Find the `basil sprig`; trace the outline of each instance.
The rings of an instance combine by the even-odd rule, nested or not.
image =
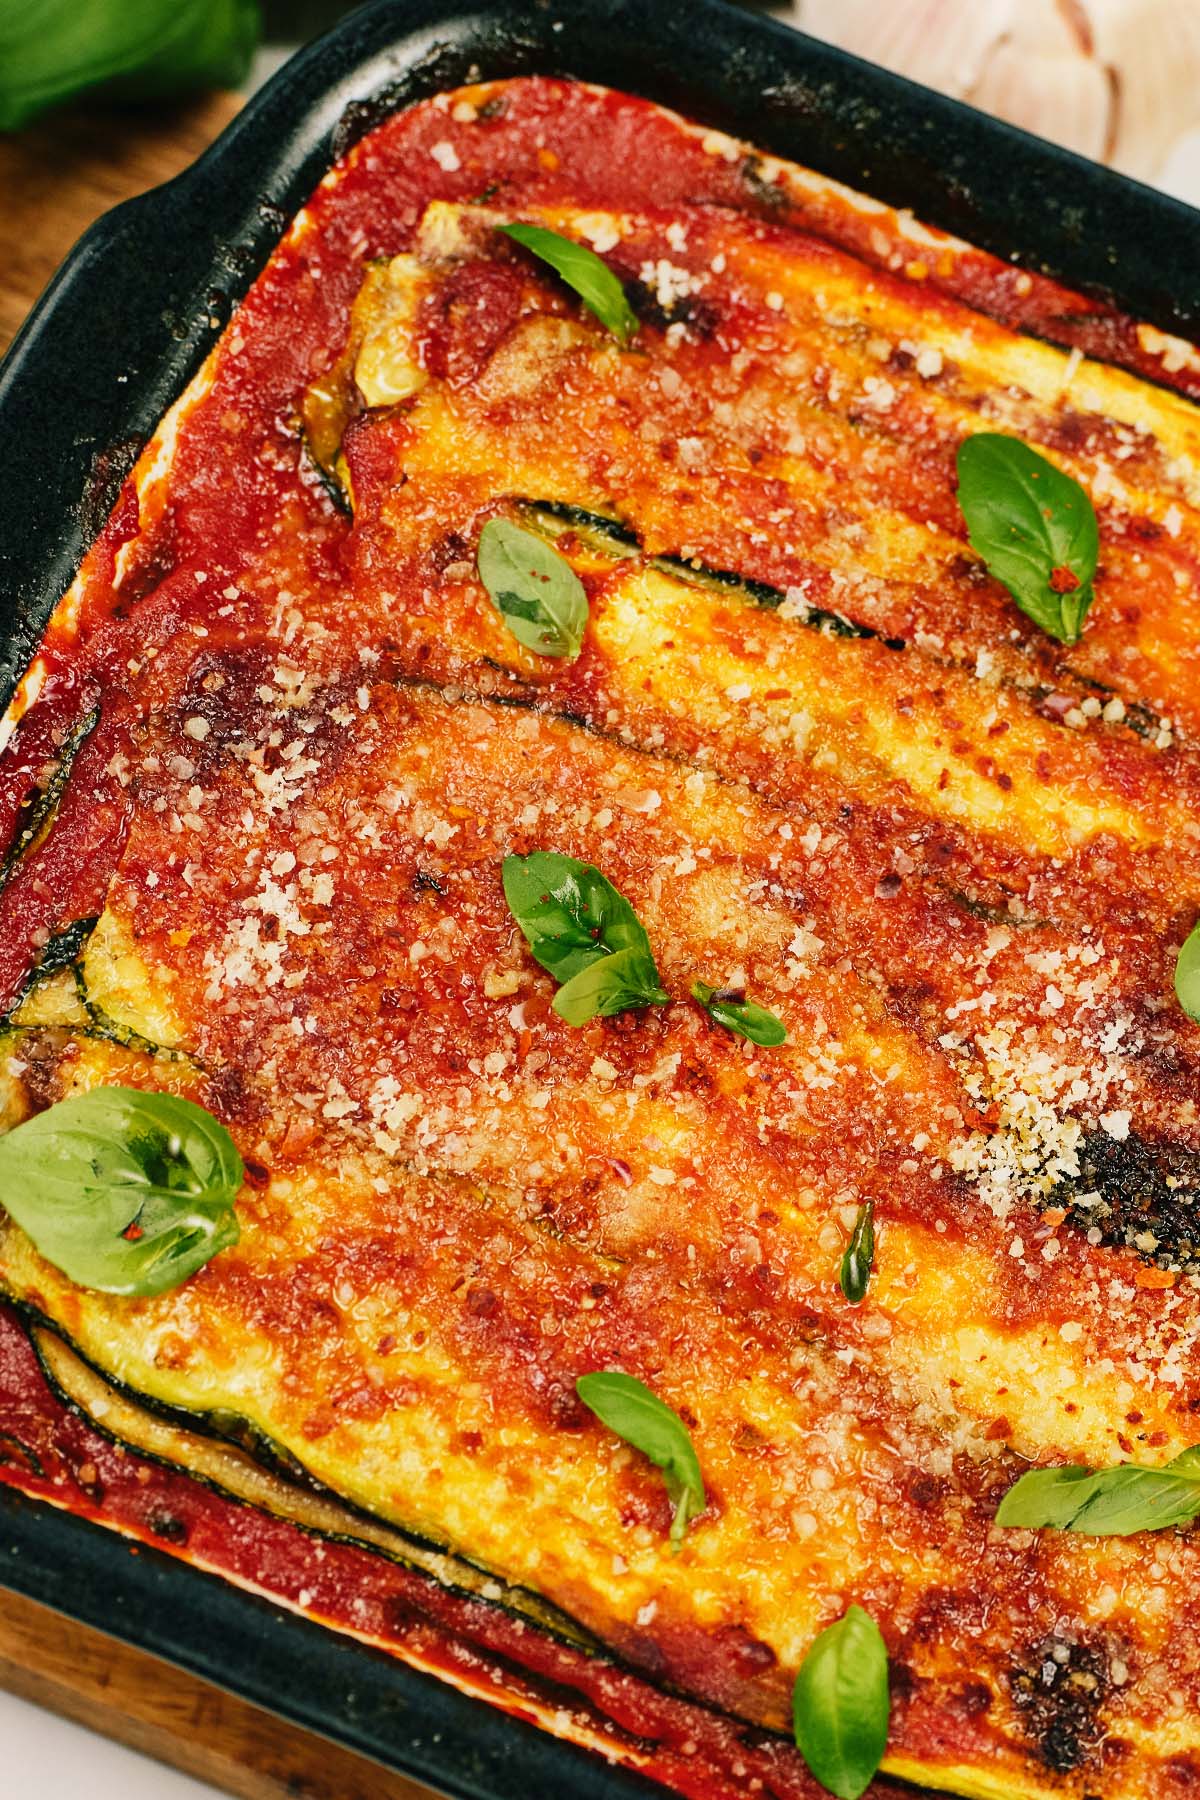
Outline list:
[[[1032,1470],[1021,1476],[1004,1497],[996,1513],[997,1525],[1031,1529],[1049,1527],[1097,1536],[1119,1536],[1188,1524],[1200,1514],[1200,1448],[1200,1444],[1186,1449],[1162,1468],[1125,1463],[1096,1471],[1077,1465]]]
[[[491,599],[513,635],[527,647],[544,656],[573,660],[579,655],[589,615],[587,595],[581,581],[560,553],[538,536],[500,517],[487,520],[480,534],[477,558],[478,573]]]
[[[734,989],[717,989],[698,979],[692,985],[691,994],[715,1022],[750,1041],[763,1046],[778,1046],[786,1041],[787,1029],[777,1016],[747,999],[743,991]]]
[[[857,1306],[865,1298],[872,1269],[874,1256],[873,1201],[868,1200],[859,1207],[852,1234],[839,1266],[839,1283],[846,1299]]]
[[[569,1024],[579,1026],[596,1016],[607,1016],[633,1008],[670,1002],[670,995],[662,988],[647,933],[627,900],[594,866],[559,853],[535,852],[527,856],[510,855],[503,860],[502,877],[505,898],[537,961],[562,983],[553,1001],[554,1010]]]
[[[234,1204],[243,1179],[243,1162],[227,1130],[203,1108],[183,1098],[122,1087],[101,1087],[51,1106],[0,1137],[0,1202],[44,1257],[80,1286],[124,1296],[151,1296],[176,1286],[240,1237]]]
[[[818,1634],[801,1664],[793,1692],[794,1739],[815,1779],[839,1800],[858,1800],[876,1774],[886,1749],[890,1714],[887,1653],[879,1628],[867,1612],[853,1603],[841,1619]]]
[[[1174,977],[1175,992],[1180,1005],[1189,1018],[1200,1022],[1200,923],[1196,923],[1182,947],[1176,962]]]
[[[680,1416],[637,1378],[612,1370],[582,1376],[576,1382],[577,1395],[604,1424],[663,1470],[668,1495],[675,1508],[669,1537],[673,1555],[680,1549],[690,1520],[704,1510],[706,1498],[700,1465],[690,1435]]]
[[[498,227],[500,231],[520,244],[555,270],[580,298],[584,304],[624,346],[638,330],[638,321],[630,306],[621,282],[595,252],[574,240],[541,226],[518,223]]]
[[[587,967],[559,990],[553,1002],[554,1009],[568,1024],[579,1027],[596,1017],[604,1017],[650,1005],[669,1002],[670,996],[658,985],[656,968],[643,952],[630,949],[617,952]]]
[[[1019,439],[999,433],[980,433],[963,440],[957,452],[958,487],[957,498],[967,524],[970,545],[983,557],[990,574],[1003,583],[1021,610],[1053,638],[1070,645],[1079,639],[1084,618],[1094,598],[1092,586],[1100,548],[1096,515],[1087,494],[1077,482]]]

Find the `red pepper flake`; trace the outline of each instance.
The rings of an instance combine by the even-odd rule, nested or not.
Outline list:
[[[290,1121],[280,1147],[280,1155],[286,1160],[290,1160],[302,1154],[309,1146],[316,1135],[316,1127],[307,1115],[299,1115]]]
[[[121,1235],[126,1241],[135,1242],[142,1238],[144,1234],[143,1230],[135,1220],[127,1227]]]
[[[1054,593],[1063,594],[1074,592],[1081,584],[1079,577],[1067,566],[1057,566],[1052,570],[1049,580],[1049,584]]]

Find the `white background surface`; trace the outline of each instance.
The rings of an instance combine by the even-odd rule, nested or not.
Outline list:
[[[51,1717],[32,1706],[0,1692],[0,1800],[132,1800],[217,1800],[217,1790],[179,1775],[131,1751],[116,1747],[80,1728]],[[1164,189],[1200,207],[1200,132],[1194,132],[1180,143],[1159,180]]]
[[[108,1743],[84,1729],[44,1713],[39,1709],[0,1691],[0,1797],[4,1800],[214,1800],[218,1791],[183,1776],[150,1759]]]

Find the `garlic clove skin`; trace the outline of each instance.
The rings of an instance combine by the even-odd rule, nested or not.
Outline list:
[[[815,35],[1087,155],[1142,177],[1154,176],[1178,139],[1200,121],[1200,7],[1195,0],[792,0],[795,22]]]
[[[1160,169],[1178,138],[1200,121],[1200,7],[1191,0],[1090,0],[1088,11],[1096,59],[1108,69],[1113,87],[1112,163],[1129,173],[1150,178]]]
[[[794,0],[795,23],[816,36],[942,92],[962,95],[979,80],[988,52],[1005,29],[1011,0],[980,0],[964,5],[943,0],[856,0]]]
[[[989,55],[981,79],[961,96],[970,103],[1011,123],[1099,161],[1107,160],[1111,149],[1112,93],[1107,73],[1096,61],[1079,56],[1078,52],[1032,55],[1012,38],[999,42]]]

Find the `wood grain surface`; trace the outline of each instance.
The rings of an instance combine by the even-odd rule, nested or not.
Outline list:
[[[0,1686],[221,1788],[242,1800],[433,1800],[432,1791],[313,1736],[180,1671],[28,1601],[0,1590]],[[19,134],[0,136],[0,354],[78,237],[102,212],[179,172],[199,154],[239,109],[241,96],[220,92],[198,100],[136,109],[80,107],[57,113]]]
[[[5,199],[0,214],[0,353],[5,349],[37,297],[86,227],[114,205],[172,177],[194,160],[236,113],[242,102],[239,94],[217,93],[200,99],[125,110],[94,106],[59,111],[19,133],[0,137],[0,191]]]
[[[433,1800],[430,1791],[292,1726],[201,1681],[18,1596],[0,1591],[0,1686],[246,1800]]]

